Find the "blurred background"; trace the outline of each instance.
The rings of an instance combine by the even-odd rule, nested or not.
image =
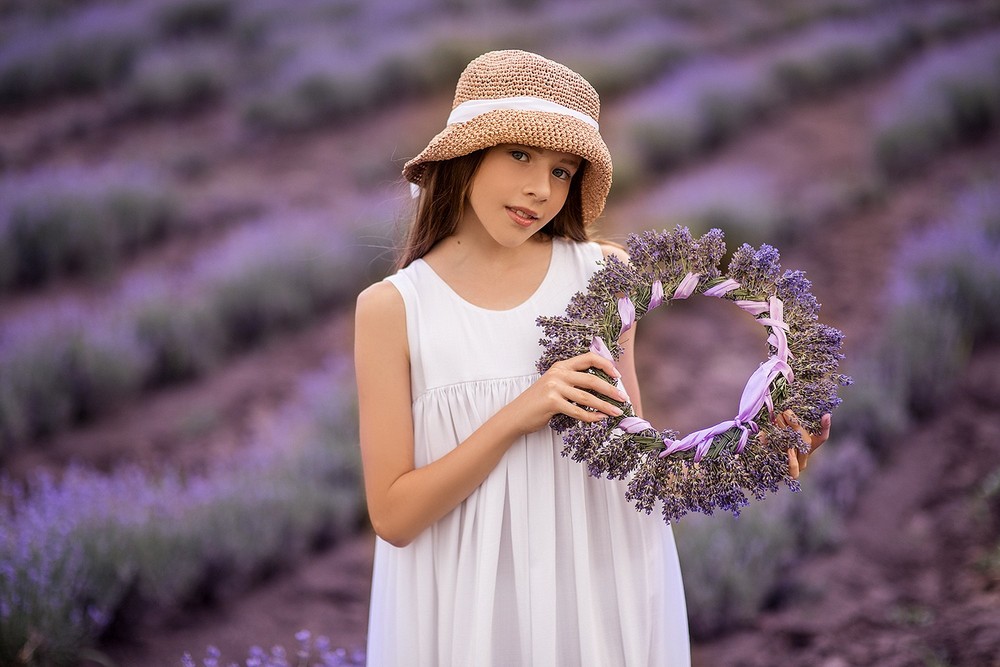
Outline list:
[[[783,266],[807,271],[824,321],[846,332],[844,371],[855,378],[834,418],[833,437],[803,476],[801,493],[782,492],[733,516],[687,516],[676,526],[697,665],[1000,665],[1000,63],[1000,3],[996,0],[618,0],[419,0],[402,4],[385,0],[2,0],[0,12],[0,665],[179,665],[188,651],[196,664],[307,664],[362,664],[372,547],[361,491],[351,359],[353,302],[358,290],[386,274],[411,205],[398,171],[444,125],[458,73],[470,59],[491,48],[525,48],[563,62],[590,79],[603,98],[602,129],[615,160],[615,186],[598,234],[621,242],[632,232],[684,224],[696,232],[722,227],[730,248],[767,241],[781,249]],[[643,322],[637,343],[648,418],[686,432],[731,416],[744,380],[767,351],[758,333],[727,309],[697,299]]]

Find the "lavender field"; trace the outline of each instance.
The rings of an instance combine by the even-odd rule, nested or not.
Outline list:
[[[351,359],[354,296],[387,272],[411,203],[398,172],[446,119],[455,80],[467,60],[491,48],[528,48],[566,63],[593,81],[604,102],[601,125],[615,161],[615,184],[598,234],[622,242],[630,232],[686,225],[697,233],[719,226],[731,247],[768,242],[779,248],[783,267],[807,271],[824,321],[846,333],[844,371],[855,378],[834,418],[833,436],[803,475],[801,493],[779,493],[734,517],[694,515],[676,525],[697,667],[775,665],[1000,666],[1000,133],[1000,2],[996,0],[705,0],[503,0],[352,1],[348,0],[10,0],[0,5],[0,666],[363,665],[372,540],[361,487]],[[642,324],[637,345],[648,420],[686,432],[730,417],[746,375],[762,360],[762,341],[705,300],[694,299]]]

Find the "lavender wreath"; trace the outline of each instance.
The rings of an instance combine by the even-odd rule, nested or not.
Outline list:
[[[799,484],[788,475],[787,449],[808,450],[797,429],[777,427],[772,416],[790,408],[809,432],[820,433],[820,418],[840,404],[836,389],[852,382],[838,372],[843,332],[818,322],[819,305],[811,292],[811,285],[802,271],[781,271],[778,250],[766,244],[757,249],[745,244],[734,252],[724,276],[718,267],[727,250],[722,232],[714,228],[696,240],[685,226],[671,230],[630,235],[627,242],[628,264],[611,255],[590,279],[587,291],[575,294],[563,315],[538,317],[544,336],[539,343],[545,349],[536,366],[542,374],[555,362],[592,350],[614,361],[622,355],[618,337],[653,308],[697,293],[730,300],[766,327],[768,357],[749,378],[735,418],[681,437],[672,429],[660,430],[635,414],[630,403],[603,397],[622,408],[624,414],[589,424],[558,414],[550,425],[564,437],[563,455],[587,465],[591,476],[628,480],[626,498],[647,515],[660,503],[664,521],[669,523],[692,511],[710,514],[718,508],[738,515],[751,496],[761,500],[784,484],[795,491]],[[597,368],[590,371],[613,383],[612,379]]]

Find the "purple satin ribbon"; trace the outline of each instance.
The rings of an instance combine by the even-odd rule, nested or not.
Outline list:
[[[636,321],[636,311],[634,303],[627,295],[618,299],[618,310],[622,325],[620,334],[632,328]],[[671,299],[687,299],[696,289],[699,283],[700,274],[687,273],[675,289]],[[661,305],[665,301],[665,296],[662,281],[656,279],[651,286],[651,294],[647,312]]]
[[[657,307],[663,303],[664,299],[664,292],[662,282],[663,281],[657,280],[652,283],[651,290],[651,295],[649,305],[647,309],[647,312]]]
[[[614,363],[614,358],[606,344],[602,338],[598,336],[593,336],[591,344],[590,351],[595,353],[604,358]]]
[[[735,418],[692,433],[679,440],[664,439],[665,449],[658,455],[663,458],[679,451],[695,450],[693,460],[698,462],[707,454],[715,437],[733,428],[740,428],[741,434],[736,453],[742,452],[751,434],[756,434],[760,428],[753,420],[762,408],[767,405],[769,413],[773,413],[774,408],[770,393],[770,385],[781,373],[790,384],[794,378],[788,359],[791,355],[788,348],[787,335],[789,328],[783,319],[783,301],[772,295],[767,302],[748,300],[735,300],[738,307],[756,316],[765,314],[769,317],[757,318],[759,323],[772,329],[767,341],[775,348],[776,353],[760,364],[747,381],[740,399],[739,411]],[[636,416],[622,418],[616,427],[627,433],[636,434],[648,430],[656,430],[648,421]],[[618,304],[624,332],[635,323],[635,306],[628,297],[621,297]],[[697,287],[698,275],[689,273],[681,280],[672,298],[687,298]],[[741,286],[736,280],[728,279],[703,293],[708,296],[720,297]],[[594,336],[589,349],[614,363],[613,357],[602,338]],[[662,282],[657,281],[653,284],[649,310],[663,302]],[[625,391],[620,379],[617,386]]]
[[[748,380],[741,397],[739,413],[735,418],[695,432],[679,440],[664,439],[665,449],[659,456],[664,457],[679,451],[695,450],[694,461],[700,461],[708,451],[715,437],[735,427],[739,428],[742,432],[736,452],[741,453],[751,432],[756,433],[759,427],[753,420],[770,396],[769,391],[770,384],[778,375],[792,372],[787,363],[776,357],[772,357],[760,365]]]
[[[602,338],[598,336],[593,336],[591,344],[590,351],[595,353],[611,362],[614,364],[614,358],[606,344]],[[631,403],[631,401],[620,378],[616,382],[616,386],[626,397],[626,402]],[[630,431],[634,433],[639,431]]]
[[[688,272],[685,276],[679,283],[672,297],[674,299],[686,299],[693,294],[699,283],[699,274],[696,274]]]
[[[636,310],[634,305],[630,298],[626,296],[618,299],[618,310],[622,324],[620,334],[625,332],[633,326],[636,320]]]
[[[740,284],[736,281],[732,279],[726,279],[726,280],[702,292],[706,296],[710,296],[719,297],[723,296],[729,292],[740,287]]]
[[[753,419],[765,404],[773,415],[774,408],[770,393],[770,385],[780,373],[789,383],[793,381],[793,372],[788,363],[789,353],[787,339],[788,326],[783,320],[783,302],[774,295],[766,302],[738,300],[736,305],[756,316],[767,313],[768,317],[756,319],[761,324],[772,328],[768,341],[776,348],[776,353],[760,365],[747,381],[741,396],[739,411],[735,418],[692,433],[679,440],[664,439],[665,450],[658,456],[665,457],[679,451],[695,450],[694,461],[700,461],[708,452],[715,437],[733,428],[740,428],[741,434],[736,453],[741,453],[751,434],[760,429]],[[730,278],[704,293],[709,296],[722,296],[739,287],[739,283]]]
[[[636,416],[630,416],[622,419],[617,426],[619,428],[628,433],[636,434],[649,429],[656,430],[648,421]]]
[[[767,301],[745,300],[736,300],[733,302],[743,310],[755,316],[768,312],[770,307]]]

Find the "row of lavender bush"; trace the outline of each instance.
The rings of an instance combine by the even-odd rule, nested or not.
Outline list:
[[[698,58],[631,95],[614,108],[609,137],[616,153],[616,190],[619,195],[653,175],[678,166],[727,141],[774,112],[804,98],[824,94],[888,70],[916,50],[944,39],[953,39],[1000,18],[1000,8],[985,2],[973,6],[945,8],[933,5],[917,9],[892,9],[863,18],[839,19],[811,26],[774,44],[767,44],[756,53]],[[965,20],[957,23],[956,14]]]
[[[735,3],[728,12],[697,6],[655,6],[635,1],[613,6],[598,2],[575,4],[571,13],[560,3],[461,3],[450,12],[438,13],[432,9],[372,7],[370,13],[358,12],[347,19],[335,15],[338,31],[349,25],[350,37],[331,39],[330,12],[303,26],[302,16],[268,17],[258,36],[258,47],[274,55],[262,63],[262,83],[238,97],[244,120],[252,127],[281,132],[297,131],[356,116],[379,106],[450,87],[463,66],[475,55],[492,48],[525,48],[542,51],[546,55],[569,62],[607,96],[613,96],[654,77],[690,55],[725,43],[730,46],[799,26],[832,13],[865,13],[878,3],[834,0],[809,6],[809,10],[771,7],[756,3]],[[380,39],[359,42],[357,35],[378,34]],[[729,27],[723,31],[704,28],[719,23]]]
[[[92,170],[51,168],[0,179],[0,294],[14,289],[38,285],[61,275],[83,274],[89,277],[111,275],[124,257],[141,247],[161,240],[181,226],[184,220],[178,198],[155,174],[132,166]]]
[[[154,45],[200,35],[215,36],[232,25],[234,3],[229,0],[184,0],[176,3],[153,2],[107,3],[63,3],[58,11],[39,12],[37,6],[11,11],[2,31],[3,39],[0,48],[0,104],[19,105],[59,95],[109,90],[120,86],[132,76],[137,62]]]
[[[352,5],[316,2],[285,5],[263,2],[236,3],[231,0],[130,1],[128,5],[92,2],[78,8],[64,3],[52,11],[12,10],[0,43],[0,103],[22,104],[64,93],[125,89],[120,110],[147,113],[187,111],[236,92],[237,104],[251,124],[278,130],[295,130],[336,119],[414,94],[450,86],[464,62],[488,48],[550,44],[560,58],[581,54],[580,66],[609,95],[656,74],[696,43],[688,35],[702,35],[701,45],[720,39],[738,43],[763,38],[825,16],[862,14],[881,5],[873,0],[828,0],[805,7],[756,2],[728,3],[725,8],[700,3],[654,7],[635,1],[612,7],[600,2],[575,5],[571,13],[560,2],[462,3],[422,6],[381,1]],[[573,42],[579,46],[560,52],[560,45]]]
[[[871,367],[876,375],[869,384],[877,395],[862,413],[866,417],[853,420],[869,428],[864,435],[876,434],[881,437],[868,439],[874,443],[889,439],[908,426],[907,416],[933,414],[952,391],[974,348],[983,342],[1000,340],[1000,314],[996,307],[1000,294],[1000,199],[995,174],[979,187],[963,193],[949,217],[909,240],[902,248],[899,271],[893,282],[890,295],[892,309],[885,321],[884,334]],[[895,422],[888,419],[894,414],[904,418]]]
[[[302,382],[296,398],[231,461],[200,475],[168,470],[154,474],[126,466],[108,475],[71,466],[58,479],[42,473],[25,485],[4,479],[0,507],[0,664],[45,667],[77,665],[82,651],[94,646],[101,633],[112,625],[127,632],[130,623],[169,619],[195,600],[221,598],[243,589],[274,570],[289,567],[311,548],[335,540],[356,529],[363,515],[351,374],[348,363],[336,359]]]
[[[881,157],[875,154],[871,172],[867,169],[844,175],[839,181],[814,177],[793,190],[783,189],[768,165],[749,159],[736,163],[711,166],[672,178],[646,191],[647,211],[669,211],[667,222],[687,225],[697,232],[720,226],[732,241],[755,245],[778,236],[793,237],[808,229],[851,213],[882,197],[890,183]],[[1000,63],[995,55],[1000,52],[1000,33],[993,31],[970,41],[929,51],[894,78],[880,107],[876,107],[876,123],[884,123],[889,109],[899,118],[936,118],[936,124],[896,124],[887,132],[875,135],[893,140],[896,159],[907,154],[909,174],[928,165],[947,152],[984,135],[1000,119]],[[617,174],[621,160],[616,161],[616,188],[620,186]],[[651,224],[663,225],[663,214]],[[626,173],[630,168],[627,157],[622,168]]]
[[[220,244],[201,253],[182,272],[164,273],[142,272],[129,276],[116,294],[108,294],[97,304],[77,300],[48,303],[4,322],[0,335],[0,452],[106,412],[143,389],[203,375],[233,353],[257,344],[278,332],[298,327],[335,307],[346,304],[382,265],[374,258],[377,253],[325,216],[292,212],[243,226]]]
[[[991,181],[967,189],[957,198],[949,216],[904,243],[898,252],[896,276],[889,290],[885,326],[863,358],[847,360],[856,383],[845,393],[844,402],[836,417],[836,442],[823,451],[803,479],[803,491],[796,497],[787,492],[747,508],[739,519],[693,515],[676,526],[692,632],[697,637],[706,637],[750,621],[767,603],[783,593],[787,580],[784,574],[805,553],[836,543],[840,519],[850,508],[877,466],[885,447],[899,438],[917,417],[933,411],[945,402],[977,343],[1000,340],[1000,317],[995,306],[1000,296],[1000,195]]]
[[[295,634],[296,647],[294,651],[287,650],[284,646],[276,645],[267,650],[257,645],[251,647],[243,664],[247,667],[313,667],[363,667],[366,663],[366,651],[359,647],[350,650],[333,646],[328,638],[322,635],[314,638],[310,632],[303,630]],[[201,661],[202,667],[241,667],[240,663],[230,660],[224,662],[222,654],[217,647],[208,646]],[[190,653],[185,653],[180,660],[180,667],[197,667],[197,663]]]
[[[914,173],[954,146],[977,140],[1000,124],[1000,33],[994,32],[981,38],[958,45],[947,50],[928,54],[910,67],[895,85],[883,103],[876,123],[875,144],[876,159],[883,172],[890,177]]]
[[[696,233],[703,233],[714,227],[725,229],[728,243],[735,248],[745,242],[755,246],[779,238],[793,240],[820,226],[842,218],[878,201],[886,192],[885,184],[860,170],[832,175],[816,173],[806,180],[798,179],[793,188],[787,185],[787,165],[764,162],[758,159],[747,158],[737,162],[726,161],[681,174],[651,186],[641,195],[643,207],[634,213],[627,209],[629,228],[686,226]]]
[[[1000,516],[1000,468],[996,468],[981,484],[979,498],[980,515],[989,517],[995,529],[999,528],[998,523]],[[980,562],[981,567],[994,577],[1000,577],[1000,541],[999,541],[981,557]]]

